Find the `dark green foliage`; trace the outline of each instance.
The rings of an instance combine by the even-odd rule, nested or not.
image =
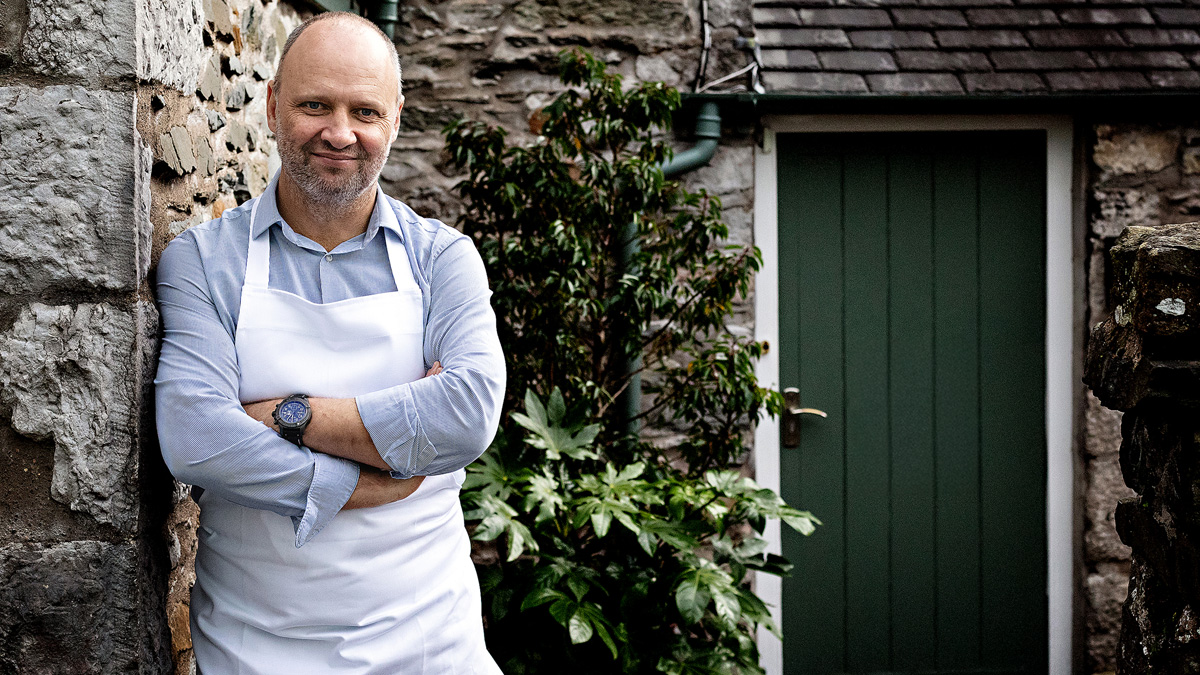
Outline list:
[[[620,79],[591,57],[577,52],[562,56],[562,81],[571,88],[543,111],[537,143],[510,146],[503,130],[461,121],[446,127],[451,157],[468,175],[457,187],[467,209],[460,225],[476,240],[488,267],[510,376],[505,420],[494,446],[472,470],[462,496],[477,540],[502,540],[503,562],[481,569],[489,647],[506,673],[759,673],[753,635],[758,624],[771,625],[766,608],[744,583],[749,569],[786,573],[787,562],[766,553],[761,534],[767,518],[779,518],[803,533],[811,532],[817,519],[789,506],[733,469],[745,454],[743,435],[760,410],[778,413],[780,395],[757,386],[753,365],[767,346],[725,331],[735,298],[745,295],[761,258],[755,248],[726,246],[719,199],[704,192],[693,193],[664,178],[661,167],[670,150],[651,133],[667,127],[680,101],[678,92],[655,82],[624,91]],[[630,380],[620,365],[641,352],[653,402],[644,416],[655,424],[679,429],[684,441],[666,452],[623,434],[612,404]],[[635,223],[642,244],[626,267],[619,264],[626,225]]]

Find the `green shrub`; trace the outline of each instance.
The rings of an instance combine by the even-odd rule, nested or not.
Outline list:
[[[563,53],[560,73],[568,89],[540,114],[540,136],[530,145],[511,145],[502,129],[458,121],[445,130],[452,161],[468,176],[456,187],[467,209],[460,226],[476,241],[488,267],[510,376],[505,420],[494,445],[468,476],[462,497],[477,540],[497,542],[503,561],[480,569],[489,647],[506,673],[760,673],[754,635],[758,624],[773,628],[766,606],[748,589],[747,570],[786,574],[788,562],[767,552],[761,534],[768,518],[777,518],[806,535],[819,523],[812,515],[789,507],[735,469],[746,453],[744,437],[761,409],[777,415],[782,397],[757,385],[753,365],[768,346],[724,329],[736,299],[745,295],[761,260],[756,248],[728,246],[718,198],[665,179],[660,168],[670,151],[653,133],[667,128],[681,101],[677,91],[654,82],[624,91],[621,80],[589,55]],[[677,430],[680,441],[663,450],[628,434],[615,413],[615,399],[630,383],[625,364],[640,354],[649,385],[646,422]],[[634,223],[642,244],[627,265],[619,263],[629,223]]]

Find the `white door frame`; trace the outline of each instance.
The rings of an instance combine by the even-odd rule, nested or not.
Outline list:
[[[773,346],[757,364],[757,377],[763,386],[779,389],[778,252],[778,214],[776,133],[1013,130],[1043,130],[1047,131],[1046,216],[1046,368],[1047,512],[1049,671],[1052,675],[1070,675],[1072,662],[1073,586],[1074,537],[1073,532],[1073,367],[1080,357],[1073,345],[1072,164],[1073,128],[1070,117],[1007,115],[802,115],[763,117],[763,145],[755,149],[754,239],[762,253],[763,263],[755,281],[755,338]],[[767,418],[759,422],[754,437],[756,480],[761,486],[780,491],[779,420]],[[771,608],[776,624],[782,628],[782,583],[778,577],[758,572],[755,581],[757,593]],[[757,634],[762,664],[768,675],[783,675],[782,642],[763,629]],[[765,533],[771,552],[782,553],[779,521],[769,521]]]

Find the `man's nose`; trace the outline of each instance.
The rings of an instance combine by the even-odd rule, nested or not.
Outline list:
[[[321,138],[335,148],[340,149],[353,145],[356,141],[356,136],[353,131],[349,117],[346,113],[339,112],[330,117],[329,122],[322,131]]]

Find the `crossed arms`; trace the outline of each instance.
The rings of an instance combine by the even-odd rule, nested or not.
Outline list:
[[[294,446],[265,425],[261,411],[274,401],[244,407],[238,399],[238,367],[233,340],[236,323],[229,310],[240,299],[240,274],[215,271],[230,254],[219,249],[216,229],[193,228],[168,245],[159,263],[157,289],[164,331],[155,391],[160,445],[169,469],[183,482],[200,486],[231,502],[292,517],[299,546],[318,532],[338,510],[384,503],[408,495],[416,485],[396,480],[451,472],[469,464],[488,446],[495,431],[504,384],[504,370],[482,262],[468,238],[458,238],[432,254],[427,273],[429,301],[425,327],[425,358],[442,364],[440,374],[350,399],[323,399],[313,406],[316,420],[305,435],[307,447]],[[369,467],[387,467],[393,473],[380,472]]]

